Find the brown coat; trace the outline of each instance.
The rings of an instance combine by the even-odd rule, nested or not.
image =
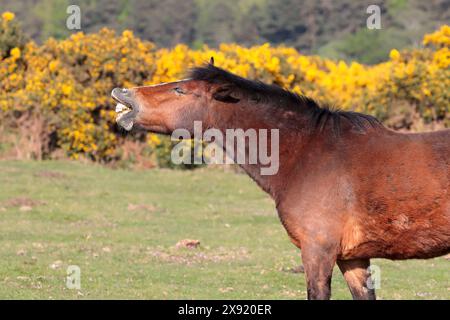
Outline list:
[[[178,127],[193,131],[193,121],[202,121],[205,128],[216,128],[224,132],[228,128],[280,129],[279,171],[273,176],[261,176],[259,164],[242,164],[243,169],[275,200],[280,219],[293,243],[301,249],[308,289],[308,297],[312,299],[326,299],[330,297],[330,284],[333,267],[337,262],[355,299],[374,299],[375,295],[367,269],[371,258],[403,259],[436,257],[450,252],[450,131],[416,134],[397,133],[383,127],[376,119],[362,114],[334,111],[319,107],[314,101],[277,88],[241,78],[213,66],[193,70],[188,80],[148,87],[133,88],[125,92],[115,89],[112,94],[115,99],[129,106],[133,111],[118,120],[119,124],[132,122],[150,131],[169,134]]]

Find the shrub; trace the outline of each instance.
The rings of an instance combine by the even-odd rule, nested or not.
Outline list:
[[[26,41],[26,38],[23,33],[18,23],[15,19],[15,14],[11,12],[4,12],[0,18],[0,60],[1,60],[12,55],[16,57],[20,57],[20,53],[24,46]]]
[[[92,34],[77,33],[63,40],[50,39],[40,46],[32,42],[22,43],[18,31],[9,31],[13,26],[11,16],[3,14],[0,38],[9,33],[8,41],[0,40],[1,55],[0,68],[0,118],[3,127],[7,127],[18,135],[24,119],[34,122],[27,125],[39,132],[38,150],[31,148],[26,157],[49,158],[58,148],[71,158],[86,157],[103,163],[124,158],[124,140],[128,139],[145,144],[145,148],[138,148],[129,143],[125,150],[140,150],[152,158],[161,166],[173,166],[169,161],[171,144],[167,137],[152,135],[130,135],[125,139],[115,123],[114,101],[109,97],[113,87],[129,87],[178,80],[190,67],[206,63],[212,55],[217,65],[245,77],[277,84],[293,91],[311,96],[320,102],[334,105],[340,108],[366,112],[379,117],[395,128],[412,128],[412,119],[420,119],[421,125],[438,122],[444,126],[450,126],[449,102],[450,72],[450,26],[444,26],[436,32],[424,38],[424,48],[391,52],[389,60],[372,66],[368,66],[355,62],[334,61],[316,56],[304,56],[294,49],[282,46],[272,47],[268,44],[247,48],[234,44],[222,44],[216,51],[206,46],[198,50],[192,50],[181,44],[171,49],[157,48],[151,43],[136,38],[130,30],[118,35],[106,28]]]

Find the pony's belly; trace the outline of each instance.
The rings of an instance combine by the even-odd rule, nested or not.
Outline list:
[[[428,259],[443,256],[450,253],[450,246],[446,245],[442,245],[430,248],[414,247],[405,249],[401,247],[399,248],[387,246],[383,243],[374,243],[370,244],[365,244],[343,252],[337,258],[344,260],[361,259],[382,258],[394,260],[417,259]]]
[[[369,223],[352,220],[346,225],[341,242],[341,251],[339,255],[341,259],[372,258],[405,259],[424,259],[436,257],[450,253],[450,223],[447,215],[441,212],[430,217],[427,223],[413,223],[406,216],[400,215],[393,219],[391,224],[387,225],[383,224]]]
[[[443,233],[437,234],[435,233],[428,236],[424,235],[420,235],[408,234],[392,236],[385,235],[385,239],[363,239],[358,243],[343,243],[341,252],[339,256],[340,259],[382,258],[395,260],[410,259],[425,259],[437,257],[450,253],[450,233]]]

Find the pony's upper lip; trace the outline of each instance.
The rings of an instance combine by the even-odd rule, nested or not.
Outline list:
[[[126,89],[116,88],[114,89],[113,89],[111,93],[111,97],[118,102],[123,104],[132,109],[134,109],[134,101],[131,97],[130,91]]]
[[[117,123],[127,130],[131,130],[134,121],[137,115],[139,110],[138,105],[135,101],[134,97],[134,93],[130,90],[118,88],[114,88],[111,93],[111,97],[120,104],[123,104],[119,108],[119,104],[116,108],[118,115],[116,119]],[[125,110],[122,110],[124,106]]]
[[[112,90],[111,95],[112,98],[119,103],[124,105],[130,109],[132,110],[126,115],[129,115],[136,116],[138,112],[139,108],[134,98],[134,94],[132,90],[129,90],[120,88],[116,88]]]

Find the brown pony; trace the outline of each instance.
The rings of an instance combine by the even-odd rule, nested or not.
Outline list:
[[[215,128],[223,132],[230,128],[279,129],[279,171],[273,175],[260,175],[261,163],[241,165],[251,178],[274,199],[280,219],[291,240],[301,251],[305,272],[309,299],[329,299],[331,294],[330,285],[333,267],[337,263],[347,282],[354,299],[375,299],[368,270],[371,258],[407,259],[436,257],[450,252],[450,130],[416,134],[397,133],[386,128],[371,116],[353,112],[335,111],[319,106],[311,99],[286,91],[279,87],[245,79],[209,64],[192,70],[188,79],[159,85],[113,90],[111,95],[118,103],[118,123],[129,131],[134,124],[155,133],[170,134],[179,127],[193,132],[194,121],[202,121],[204,129]]]

